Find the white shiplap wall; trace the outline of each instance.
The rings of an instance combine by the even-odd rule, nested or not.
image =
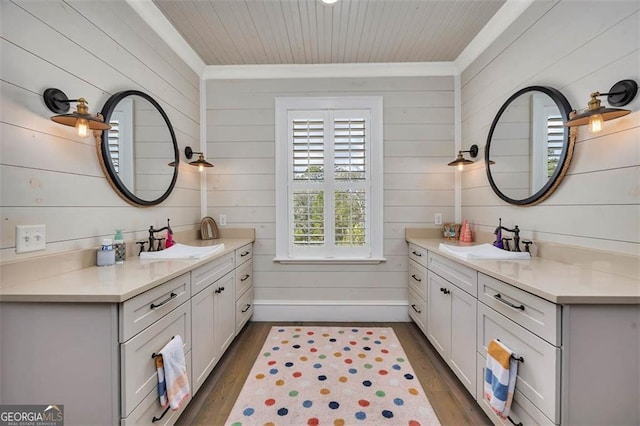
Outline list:
[[[446,164],[453,158],[454,134],[454,78],[439,77],[278,79],[264,80],[208,80],[206,85],[207,113],[207,159],[216,165],[208,174],[208,213],[217,220],[220,214],[227,214],[228,226],[255,227],[254,278],[257,319],[324,319],[333,318],[382,320],[386,318],[406,319],[407,246],[404,237],[405,226],[432,226],[434,213],[443,213],[444,220],[454,220],[454,172]],[[272,262],[275,255],[275,137],[274,110],[276,97],[315,96],[382,96],[384,105],[384,252],[387,262],[377,265],[283,265]]]
[[[616,81],[630,78],[640,82],[640,2],[611,0],[604,2],[547,1],[535,3],[462,73],[462,145],[467,148],[474,143],[484,147],[491,122],[501,105],[512,93],[526,86],[545,85],[554,87],[563,93],[574,109],[584,109],[592,91],[607,92]],[[626,107],[634,112],[616,121],[605,122],[604,131],[596,136],[590,134],[584,126],[580,128],[570,169],[555,193],[541,204],[524,208],[507,205],[495,195],[488,184],[482,160],[463,174],[462,213],[478,229],[492,232],[501,216],[505,226],[518,224],[522,230],[522,235],[529,238],[635,255],[640,255],[640,110],[640,96]]]
[[[71,98],[86,97],[92,113],[99,112],[109,96],[121,90],[136,89],[146,92],[156,99],[166,112],[174,127],[181,152],[186,145],[199,147],[199,78],[123,0],[105,1],[0,1],[1,98],[0,103],[0,194],[1,217],[0,260],[5,261],[28,258],[51,253],[97,246],[103,237],[112,237],[116,228],[124,228],[126,241],[144,237],[149,225],[163,226],[170,217],[174,230],[193,229],[200,221],[200,178],[193,168],[182,163],[176,187],[172,195],[158,207],[140,208],[129,205],[114,192],[101,170],[94,139],[78,139],[72,128],[59,125],[48,119],[52,114],[42,101],[42,94],[47,87],[60,88]],[[15,226],[21,224],[46,224],[47,251],[15,254]]]

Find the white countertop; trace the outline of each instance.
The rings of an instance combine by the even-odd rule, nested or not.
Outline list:
[[[0,302],[76,302],[99,303],[121,303],[166,281],[188,272],[196,267],[227,254],[253,241],[251,238],[223,238],[214,240],[198,240],[187,243],[194,246],[206,246],[224,243],[224,250],[200,259],[170,260],[147,260],[129,256],[124,263],[101,267],[94,266],[37,279],[22,280],[18,278],[0,281]]]
[[[455,244],[457,242],[434,238],[424,238],[407,236],[406,241],[448,258],[542,298],[557,304],[640,304],[640,277],[635,280],[631,278],[546,259],[535,257],[528,260],[466,260],[438,249],[440,243]]]

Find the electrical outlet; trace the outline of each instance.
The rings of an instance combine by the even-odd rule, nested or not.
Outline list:
[[[227,216],[224,214],[220,214],[219,217],[219,225],[223,226],[227,225]]]
[[[435,213],[434,218],[434,224],[437,225],[442,225],[442,213]]]
[[[40,225],[20,225],[16,226],[16,253],[32,252],[33,251],[45,250],[46,240],[46,228],[44,224]]]

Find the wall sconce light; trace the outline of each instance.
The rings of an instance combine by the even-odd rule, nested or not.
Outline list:
[[[470,153],[471,158],[475,158],[478,154],[479,149],[477,145],[475,144],[470,147],[470,149],[465,151],[461,150],[459,152],[456,159],[448,164],[448,166],[458,166],[458,171],[462,171],[465,165],[472,164],[475,162],[465,159],[462,153]]]
[[[588,125],[589,130],[593,133],[597,133],[602,130],[603,122],[621,117],[630,113],[632,111],[626,109],[605,107],[601,106],[600,96],[607,96],[607,101],[611,106],[620,107],[628,104],[635,98],[638,88],[638,84],[633,80],[623,80],[618,82],[612,87],[608,93],[592,92],[586,111],[577,114],[565,123],[566,127]]]
[[[198,167],[200,172],[203,172],[205,167],[214,167],[214,165],[206,161],[204,157],[202,152],[194,152],[191,147],[187,146],[185,149],[185,155],[187,159],[191,159],[193,156],[193,154],[200,154],[197,160],[189,162],[190,165]]]
[[[58,123],[76,128],[79,136],[85,138],[91,134],[90,130],[109,130],[111,126],[105,123],[95,116],[91,115],[85,98],[73,99],[69,99],[61,90],[53,88],[47,88],[43,95],[44,101],[49,110],[59,115],[52,116],[51,120]],[[71,102],[77,102],[76,111],[69,113]]]

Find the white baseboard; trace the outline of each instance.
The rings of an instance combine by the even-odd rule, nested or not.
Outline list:
[[[357,322],[406,322],[410,321],[408,314],[408,305],[406,301],[302,301],[280,300],[255,300],[252,321],[319,321],[342,322],[350,321]]]

